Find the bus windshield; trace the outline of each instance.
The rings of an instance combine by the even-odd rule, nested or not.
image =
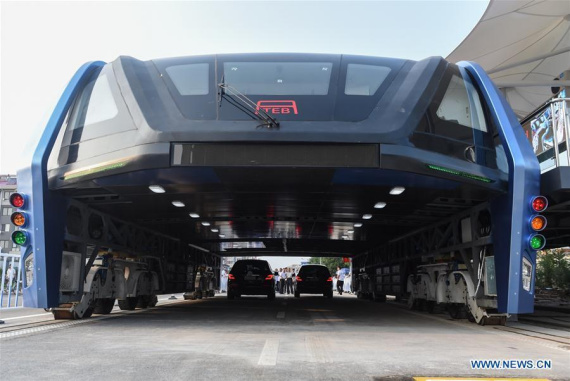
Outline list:
[[[247,95],[328,95],[332,67],[332,63],[328,62],[225,62],[224,67],[224,78],[226,84],[235,88],[240,92]]]

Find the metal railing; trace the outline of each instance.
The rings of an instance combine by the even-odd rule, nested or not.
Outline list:
[[[570,131],[569,104],[570,98],[554,98],[549,101],[530,115],[523,119],[521,123],[539,161],[542,173],[561,166],[570,166]]]
[[[0,287],[0,309],[18,308],[23,307],[22,290],[22,267],[23,263],[19,254],[14,254],[0,253],[0,260],[2,279]]]

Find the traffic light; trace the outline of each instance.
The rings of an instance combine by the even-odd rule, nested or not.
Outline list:
[[[28,214],[21,210],[26,209],[26,200],[25,196],[21,194],[16,192],[11,195],[9,201],[11,205],[19,210],[11,214],[11,221],[19,230],[14,231],[11,237],[13,242],[18,245],[22,246],[28,244],[30,240],[28,232],[24,229],[29,225],[29,218]]]
[[[537,214],[533,214],[529,222],[531,234],[529,238],[529,246],[534,250],[540,250],[545,247],[546,243],[546,238],[542,234],[538,234],[538,232],[543,231],[547,224],[547,219],[543,215]],[[531,199],[531,208],[534,213],[540,213],[545,211],[548,205],[547,197],[541,196],[537,196]]]

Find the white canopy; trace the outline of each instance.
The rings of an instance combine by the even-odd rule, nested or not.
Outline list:
[[[491,0],[487,9],[479,22],[468,36],[447,58],[451,63],[465,60],[477,62],[488,72],[498,87],[502,89],[515,113],[521,118],[527,115],[545,102],[552,96],[551,81],[562,73],[570,69],[570,0],[555,1],[551,0],[501,1]],[[566,75],[560,83],[570,88],[570,75]]]

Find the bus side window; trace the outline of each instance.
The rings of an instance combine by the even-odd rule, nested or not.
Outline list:
[[[478,164],[497,169],[496,155],[492,127],[488,122],[486,115],[486,108],[468,73],[454,65],[450,65],[428,109],[426,117],[416,129],[411,141],[416,147],[449,155],[463,160],[474,161]],[[474,157],[468,157],[464,154],[468,149],[475,153]]]

